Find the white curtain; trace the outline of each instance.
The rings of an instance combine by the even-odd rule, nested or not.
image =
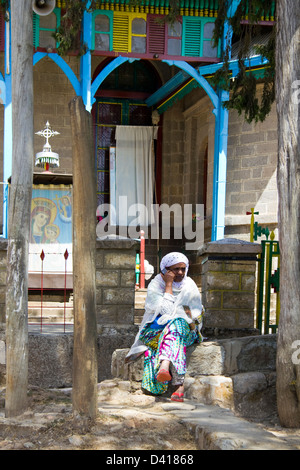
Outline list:
[[[153,139],[157,139],[157,126],[116,126],[116,170],[115,179],[116,219],[116,225],[129,225],[130,223],[143,226],[151,224],[152,219],[152,209],[154,189],[154,150]]]

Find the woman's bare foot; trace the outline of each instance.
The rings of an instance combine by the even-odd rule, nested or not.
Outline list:
[[[174,392],[174,393],[183,394],[184,394],[184,385],[182,384],[183,385],[179,385]]]
[[[167,382],[171,380],[171,375],[169,371],[170,365],[170,361],[166,360],[162,360],[160,364],[160,368],[157,375],[157,381],[160,382]]]

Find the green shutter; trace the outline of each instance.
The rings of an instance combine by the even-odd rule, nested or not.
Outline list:
[[[202,54],[202,49],[201,45],[202,37],[202,27],[200,18],[190,17],[183,17],[183,55],[185,56],[200,57]]]
[[[35,48],[39,47],[39,16],[35,13],[33,11],[33,45]]]

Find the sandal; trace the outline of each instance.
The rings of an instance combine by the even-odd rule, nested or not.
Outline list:
[[[182,402],[184,401],[184,393],[180,393],[174,392],[171,396],[171,400],[173,401]]]
[[[171,378],[170,372],[164,369],[160,369],[157,375],[157,381],[159,382],[163,382],[170,381],[172,377]]]

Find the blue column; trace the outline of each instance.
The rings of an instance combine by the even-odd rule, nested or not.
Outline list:
[[[211,240],[214,241],[224,238],[225,220],[226,187],[227,163],[227,152],[228,130],[228,112],[223,105],[224,101],[228,100],[229,94],[223,90],[219,90],[218,94],[219,98],[218,106],[214,109],[215,119],[215,133],[214,156],[213,190],[212,224],[212,233]]]
[[[5,91],[4,114],[4,136],[3,159],[3,179],[4,183],[3,192],[3,237],[7,239],[8,233],[8,211],[9,193],[8,180],[11,176],[12,170],[12,102],[11,93],[12,95],[11,86],[11,45],[10,22],[6,21],[5,26],[6,41],[5,42]]]
[[[91,91],[91,58],[92,36],[92,13],[85,11],[83,18],[83,42],[87,47],[87,51],[81,58],[80,74],[81,88],[81,95],[86,109],[90,112],[92,108],[93,102]],[[87,9],[89,6],[90,2],[88,2]]]

